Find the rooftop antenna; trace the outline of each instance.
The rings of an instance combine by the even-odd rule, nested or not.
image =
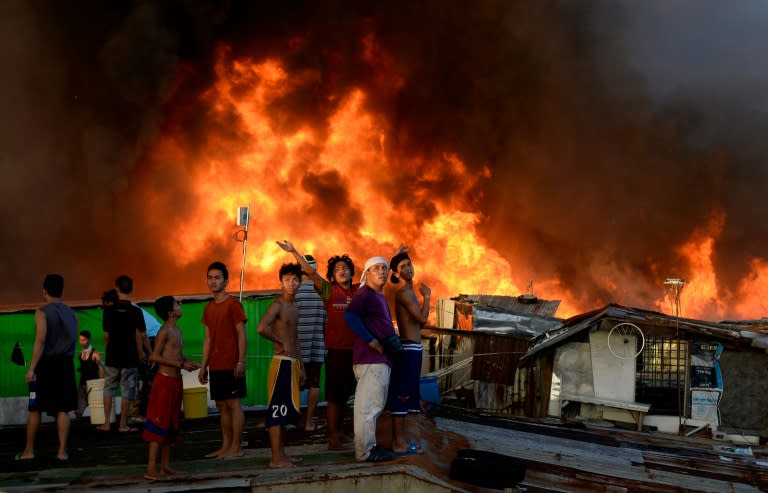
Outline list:
[[[673,306],[673,310],[675,314],[677,327],[679,330],[679,318],[681,314],[681,299],[680,295],[685,283],[684,279],[676,278],[668,278],[664,280],[664,284],[671,295]]]
[[[671,294],[674,305],[676,328],[676,337],[679,337],[679,321],[681,309],[680,294],[684,286],[685,282],[682,278],[666,278],[664,284]],[[677,393],[679,426],[679,430],[682,431],[683,427],[683,406],[681,401],[680,382],[680,378],[678,373],[677,384]]]
[[[538,299],[534,292],[533,287],[533,280],[529,280],[527,288],[527,292],[518,296],[518,302],[525,304],[533,304],[538,302]]]
[[[240,282],[239,301],[242,301],[244,285],[244,279],[246,264],[246,253],[248,229],[250,214],[250,206],[238,207],[236,214],[236,225],[243,228],[236,232],[234,236],[236,241],[242,242],[242,259],[240,277]]]

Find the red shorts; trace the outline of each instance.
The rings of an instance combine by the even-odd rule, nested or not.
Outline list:
[[[180,431],[181,409],[183,394],[182,378],[168,376],[158,372],[154,378],[151,389],[142,438],[146,441],[164,444],[173,443],[177,440]]]

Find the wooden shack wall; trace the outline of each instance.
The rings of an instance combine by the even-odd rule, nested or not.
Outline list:
[[[720,364],[723,377],[723,394],[719,405],[721,421],[719,429],[727,433],[739,433],[764,437],[768,437],[768,383],[768,354],[762,352],[738,350],[724,350],[720,357]]]

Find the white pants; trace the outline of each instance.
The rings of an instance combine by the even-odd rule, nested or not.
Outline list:
[[[376,445],[376,423],[385,406],[390,379],[391,368],[386,364],[365,364],[353,365],[353,370],[357,380],[354,403],[354,426],[356,459],[364,462],[368,457],[372,448]]]

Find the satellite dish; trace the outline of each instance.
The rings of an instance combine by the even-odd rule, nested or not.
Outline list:
[[[608,334],[608,347],[612,354],[618,358],[630,360],[635,358],[644,350],[645,338],[643,332],[637,325],[626,322],[615,325]]]

